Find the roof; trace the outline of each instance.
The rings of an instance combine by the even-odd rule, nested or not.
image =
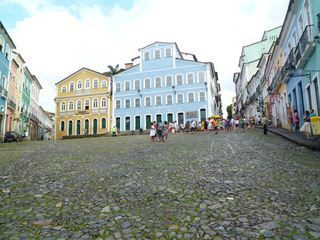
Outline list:
[[[156,41],[152,43],[145,46],[146,47],[139,48],[139,52],[142,48],[143,49],[152,45],[161,43],[164,44],[173,44],[177,47],[176,48],[180,54],[182,58],[183,58],[181,54],[181,52],[176,42],[166,42]]]
[[[15,51],[11,51],[18,56],[24,64],[25,63],[26,63],[24,59],[22,58],[21,54]]]
[[[17,48],[16,47],[14,43],[6,29],[2,23],[0,19],[0,28],[4,30],[4,32],[6,35],[13,48]]]
[[[263,36],[261,41],[263,41],[266,33],[270,32],[277,29],[282,27],[282,24],[281,26],[275,27],[271,29],[264,31]]]
[[[56,83],[54,84],[57,85],[62,82],[74,75],[80,72],[81,71],[85,70],[90,71],[96,74],[100,75],[104,77],[108,77],[107,76],[102,74],[102,73],[96,71],[85,67],[82,67],[82,68],[71,74],[63,79]],[[109,76],[108,78],[110,78]]]
[[[40,89],[43,89],[40,83],[35,75],[32,75],[33,79],[34,79],[36,84],[38,85]]]

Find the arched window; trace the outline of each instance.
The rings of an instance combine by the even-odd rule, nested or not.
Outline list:
[[[80,80],[78,80],[77,85],[77,89],[80,90],[82,89],[82,81]]]
[[[74,109],[74,102],[73,101],[69,101],[68,111],[69,109],[69,111],[73,111]]]
[[[97,109],[98,107],[98,101],[99,100],[95,99],[93,101],[93,109]]]
[[[101,101],[101,108],[106,108],[106,98],[102,98]]]
[[[70,83],[69,88],[70,93],[71,92],[74,91],[74,83],[72,83],[74,82]]]
[[[102,127],[104,130],[106,127],[106,119],[104,118],[102,118],[102,123],[101,121]]]
[[[86,80],[85,83],[85,88],[88,89],[90,88],[90,80]]]
[[[81,100],[77,100],[77,110],[81,110],[82,108],[82,101]]]
[[[90,104],[90,100],[86,99],[85,102],[85,110],[89,110],[90,106],[89,108]]]
[[[102,89],[103,88],[106,88],[107,87],[107,83],[104,79],[101,84]]]
[[[63,121],[61,121],[60,126],[60,130],[63,131],[65,130],[65,122]]]
[[[67,91],[66,86],[63,86],[61,90],[62,93],[66,93],[66,89]]]
[[[98,81],[96,78],[94,81],[94,88],[98,88],[98,84],[99,86]]]
[[[66,104],[67,103],[63,102],[61,104],[61,110],[62,112],[66,111]]]

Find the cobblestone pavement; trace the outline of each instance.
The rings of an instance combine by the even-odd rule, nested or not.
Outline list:
[[[0,239],[245,239],[320,239],[320,152],[313,152],[274,135],[263,136],[261,131],[243,133],[170,135],[167,143],[151,143],[148,136],[137,136],[83,139],[54,142],[34,142],[12,145],[16,143],[0,145],[0,158],[8,160],[13,156],[19,156],[0,170]],[[14,150],[20,154],[9,154]]]

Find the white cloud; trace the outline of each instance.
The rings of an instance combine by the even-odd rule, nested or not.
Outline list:
[[[54,103],[53,103],[55,83],[79,68],[85,66],[101,71],[106,71],[107,65],[123,64],[138,54],[138,49],[155,41],[176,41],[182,51],[192,52],[202,61],[212,61],[219,73],[219,78],[222,88],[223,111],[230,104],[234,93],[234,85],[232,81],[233,72],[238,71],[237,65],[242,46],[260,40],[264,30],[281,25],[284,17],[288,2],[287,0],[245,0],[241,1],[235,0],[224,1],[216,0],[187,1],[183,0],[138,0],[130,10],[125,10],[117,6],[107,11],[98,6],[71,6],[67,9],[60,6],[51,5],[46,1],[37,0],[30,5],[28,0],[10,0],[21,4],[30,12],[30,16],[17,23],[15,28],[10,31],[18,49],[26,60],[31,70],[39,79],[44,87],[40,100],[42,105],[49,110],[54,111]]]

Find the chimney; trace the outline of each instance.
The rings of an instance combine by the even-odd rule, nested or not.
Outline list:
[[[133,65],[133,63],[125,63],[125,69],[131,68]]]

